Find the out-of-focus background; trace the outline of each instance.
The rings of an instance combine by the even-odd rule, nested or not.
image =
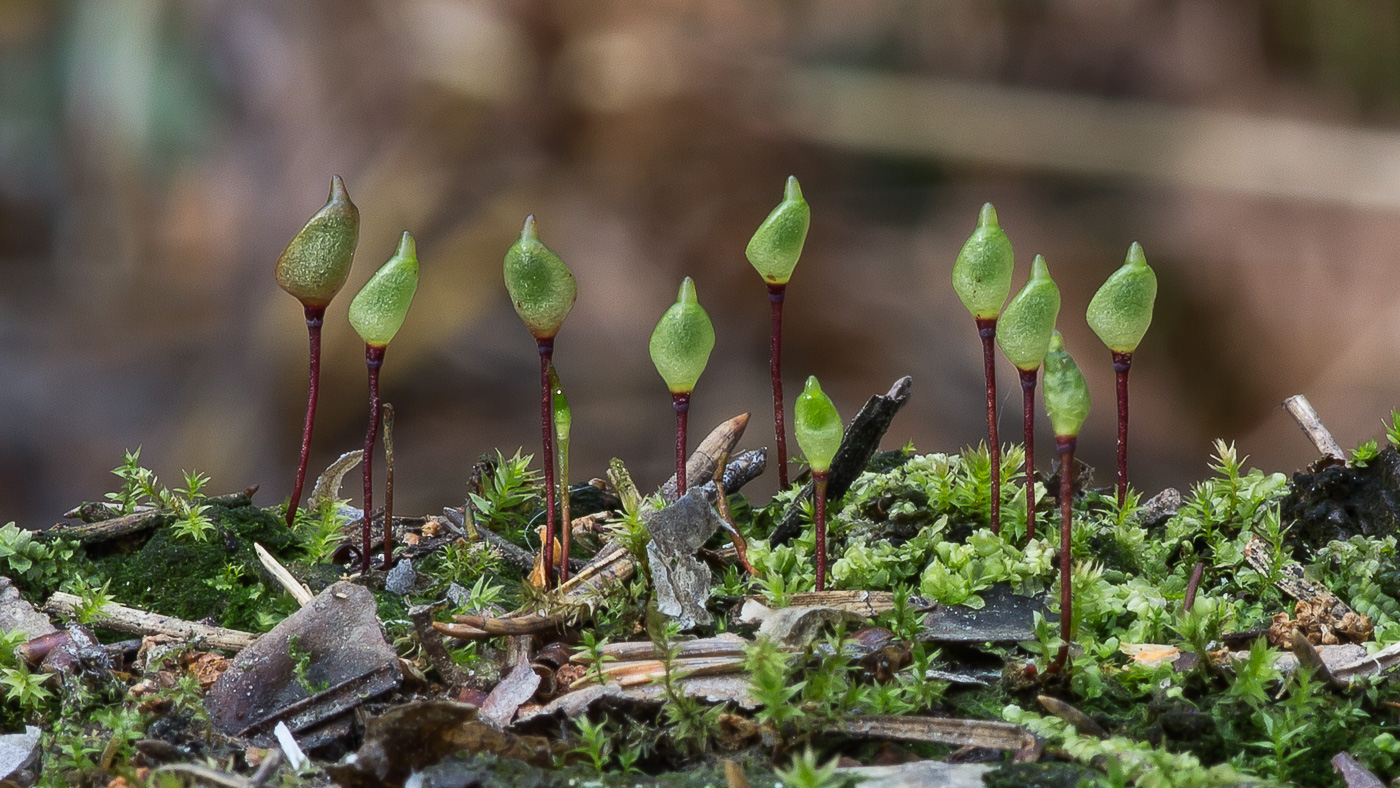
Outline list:
[[[299,305],[275,285],[272,266],[283,245],[324,201],[331,173],[343,175],[364,219],[354,273],[327,315],[323,391],[311,473],[362,441],[366,409],[362,344],[344,320],[350,298],[408,228],[418,237],[423,286],[384,367],[384,396],[397,407],[397,510],[428,513],[461,501],[472,461],[491,449],[538,451],[537,354],[504,294],[500,261],[528,212],[580,280],[580,301],[558,338],[556,360],[574,408],[574,477],[600,475],[609,456],[624,458],[644,487],[663,480],[673,453],[672,409],[645,349],[652,325],[690,274],[717,327],[718,343],[691,410],[696,433],[744,409],[755,412],[746,446],[771,445],[766,296],[742,249],[794,173],[812,205],[813,226],[787,298],[785,368],[789,398],[815,373],[846,416],[905,373],[916,383],[886,443],[949,451],[984,438],[981,355],[973,324],[950,288],[950,267],[984,200],[994,201],[1017,252],[1019,288],[1034,253],[1044,253],[1064,295],[1061,329],[1088,377],[1095,403],[1079,451],[1110,482],[1114,425],[1110,357],[1081,319],[1089,297],[1137,239],[1160,277],[1156,319],[1133,365],[1132,478],[1147,493],[1202,478],[1213,437],[1233,438],[1258,466],[1293,470],[1316,457],[1278,402],[1305,392],[1344,446],[1382,435],[1381,420],[1400,400],[1400,289],[1392,272],[1400,247],[1400,3],[1285,0],[939,0],[1,0],[0,5],[0,519],[38,527],[112,488],[123,450],[142,445],[142,461],[175,486],[182,468],[209,472],[218,492],[260,483],[267,504],[289,495],[305,402],[306,336]],[[1002,361],[1003,438],[1019,436],[1019,386]]]

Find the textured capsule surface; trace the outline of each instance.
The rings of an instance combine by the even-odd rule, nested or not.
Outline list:
[[[1000,227],[994,207],[989,202],[981,208],[977,227],[965,243],[958,255],[953,270],[953,287],[962,302],[975,319],[996,319],[1010,292],[1014,261],[1014,252],[1008,237]]]
[[[796,176],[789,176],[785,188],[783,200],[770,213],[753,235],[746,248],[746,257],[766,282],[773,284],[786,284],[789,280],[801,254],[810,223],[810,209],[802,194]]]
[[[676,302],[666,310],[658,322],[650,339],[650,355],[659,373],[673,394],[689,393],[693,390],[707,363],[715,342],[715,335],[710,318],[698,301],[693,280],[686,276],[680,287]]]
[[[1044,361],[1044,395],[1047,413],[1054,433],[1059,437],[1076,437],[1090,409],[1090,400],[1086,381],[1075,361],[1064,348],[1063,337],[1056,330],[1052,334],[1049,350]]]
[[[370,279],[352,300],[349,311],[349,321],[366,344],[379,347],[387,346],[402,326],[418,285],[419,269],[415,241],[409,233],[405,232],[395,253]]]
[[[794,430],[797,441],[813,471],[820,472],[828,470],[843,438],[844,428],[838,412],[830,398],[823,392],[815,376],[809,376],[802,392],[797,398],[794,408]]]
[[[1059,288],[1050,276],[1044,257],[1037,254],[1033,263],[1030,279],[1010,301],[998,320],[996,340],[1006,356],[1019,370],[1033,371],[1039,367],[1046,355],[1061,303]]]
[[[533,216],[529,216],[525,221],[520,238],[507,250],[503,264],[504,280],[513,305],[535,339],[553,338],[572,309],[577,297],[577,283],[571,271],[561,259],[540,241]]]
[[[311,217],[280,254],[275,267],[275,279],[281,287],[308,307],[326,307],[344,285],[348,277],[359,236],[359,211],[350,199],[341,176],[333,176],[327,203]]]
[[[548,377],[551,394],[552,418],[556,436],[562,446],[566,445],[569,438],[572,422],[572,414],[561,382],[556,370],[551,363],[548,373]]]
[[[1157,287],[1155,272],[1147,263],[1141,244],[1134,242],[1127,253],[1125,263],[1109,277],[1092,298],[1086,313],[1087,322],[1107,347],[1115,352],[1130,353],[1135,350],[1151,323]]]

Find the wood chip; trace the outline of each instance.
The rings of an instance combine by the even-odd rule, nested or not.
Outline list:
[[[198,646],[238,651],[250,645],[258,636],[251,633],[207,625],[141,610],[109,602],[99,609],[91,623],[95,627],[109,629],[120,632],[143,635],[156,634],[170,635]],[[75,616],[82,599],[78,596],[62,592],[55,592],[43,607],[50,615],[69,617]]]

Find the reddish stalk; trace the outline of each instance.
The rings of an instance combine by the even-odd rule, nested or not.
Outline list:
[[[393,567],[393,548],[394,542],[392,530],[393,526],[394,466],[393,430],[394,412],[392,404],[384,403],[381,408],[381,419],[384,433],[383,440],[385,449],[386,483],[384,514],[384,557],[383,566],[386,571]]]
[[[1183,605],[1183,612],[1189,613],[1194,606],[1195,599],[1201,582],[1203,577],[1204,564],[1198,561],[1194,566],[1185,593]]]
[[[690,400],[690,393],[673,393],[673,406],[676,416],[676,431],[677,435],[676,452],[676,495],[678,500],[686,494],[686,457],[687,435],[687,419]]]
[[[976,322],[983,346],[987,399],[987,416],[990,458],[990,484],[991,488],[990,513],[990,526],[993,533],[998,535],[1000,522],[1000,453],[996,414],[996,381],[994,348],[996,329],[996,318],[977,318]]]
[[[372,503],[372,461],[380,414],[379,373],[382,366],[386,347],[366,344],[366,364],[368,372],[370,407],[370,416],[362,458],[363,470],[364,520],[362,531],[362,574],[368,574],[371,568],[371,525],[373,508]]]
[[[536,339],[540,360],[540,375],[542,431],[546,502],[546,526],[543,548],[543,569],[544,587],[553,587],[555,562],[554,543],[556,537],[555,500],[554,446],[552,416],[552,398],[549,382],[549,371],[552,360],[553,337]]]
[[[1028,542],[1035,537],[1034,427],[1034,392],[1037,381],[1037,370],[1018,369],[1023,395],[1023,413],[1025,456],[1024,466],[1025,472],[1026,511],[1027,515],[1026,528]]]
[[[319,390],[319,375],[321,348],[321,336],[325,306],[304,306],[310,349],[308,403],[304,424],[301,452],[293,491],[286,514],[286,522],[289,528],[293,525],[296,513],[299,508],[303,492]]]
[[[1074,456],[1077,440],[1075,436],[1057,436],[1056,442],[1060,461],[1061,547],[1060,556],[1061,590],[1060,616],[1062,645],[1054,661],[1047,669],[1047,673],[1054,674],[1064,668],[1068,661],[1072,619],[1071,570],[1071,539],[1072,487],[1074,471]]]
[[[827,555],[826,550],[826,499],[829,471],[813,471],[812,476],[814,487],[815,504],[816,572],[816,591],[820,592],[826,590]]]
[[[778,478],[781,489],[786,489],[788,485],[787,451],[784,412],[784,401],[781,374],[781,341],[782,311],[786,284],[767,283],[771,312],[770,374],[772,383]]]
[[[1116,381],[1118,414],[1117,455],[1117,502],[1120,508],[1124,505],[1128,486],[1127,465],[1128,407],[1128,376],[1132,361],[1132,353],[1112,352]]]

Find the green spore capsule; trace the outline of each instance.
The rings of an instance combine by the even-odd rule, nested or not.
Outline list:
[[[577,297],[577,283],[572,273],[562,260],[539,240],[534,216],[526,218],[519,240],[508,249],[503,264],[505,283],[514,307],[536,340],[553,338],[573,307]]]
[[[1013,271],[1014,253],[1009,239],[999,225],[995,209],[990,202],[981,208],[977,227],[965,243],[958,255],[953,270],[953,286],[960,299],[976,320],[995,320],[1010,292]]]
[[[414,240],[409,232],[405,232],[395,253],[370,279],[352,300],[349,311],[349,321],[366,344],[375,347],[386,347],[402,326],[418,285],[419,267]]]
[[[1064,348],[1062,335],[1057,331],[1052,331],[1048,353],[1044,360],[1044,395],[1047,414],[1056,437],[1076,437],[1089,412],[1090,399],[1085,379],[1074,360]]]
[[[567,455],[567,450],[572,422],[572,413],[557,373],[551,365],[549,372],[549,383],[551,391],[552,419],[561,455]]]
[[[340,176],[333,176],[327,203],[312,216],[288,244],[277,260],[274,274],[280,287],[299,300],[304,306],[324,308],[346,283],[359,237],[359,211],[351,201]]]
[[[818,473],[828,471],[844,435],[843,423],[832,401],[822,390],[815,376],[809,376],[802,393],[798,396],[794,409],[794,429],[797,441],[813,471]]]
[[[787,284],[801,254],[810,223],[810,209],[802,194],[799,184],[795,176],[788,176],[783,199],[772,211],[755,232],[746,248],[746,256],[754,268],[769,284]]]
[[[1019,370],[1032,371],[1038,368],[1045,358],[1061,304],[1060,291],[1050,275],[1044,257],[1038,254],[1034,260],[1029,280],[1013,298],[999,318],[996,340],[1006,356]]]
[[[692,391],[706,366],[715,342],[715,335],[710,318],[698,301],[693,280],[686,276],[680,286],[677,300],[660,318],[650,339],[650,354],[653,362],[672,394],[686,394]]]
[[[1152,268],[1148,265],[1141,245],[1135,241],[1130,247],[1124,264],[1110,276],[1091,299],[1086,314],[1088,324],[1110,350],[1119,353],[1130,353],[1135,350],[1150,325],[1157,288],[1156,276]]]

